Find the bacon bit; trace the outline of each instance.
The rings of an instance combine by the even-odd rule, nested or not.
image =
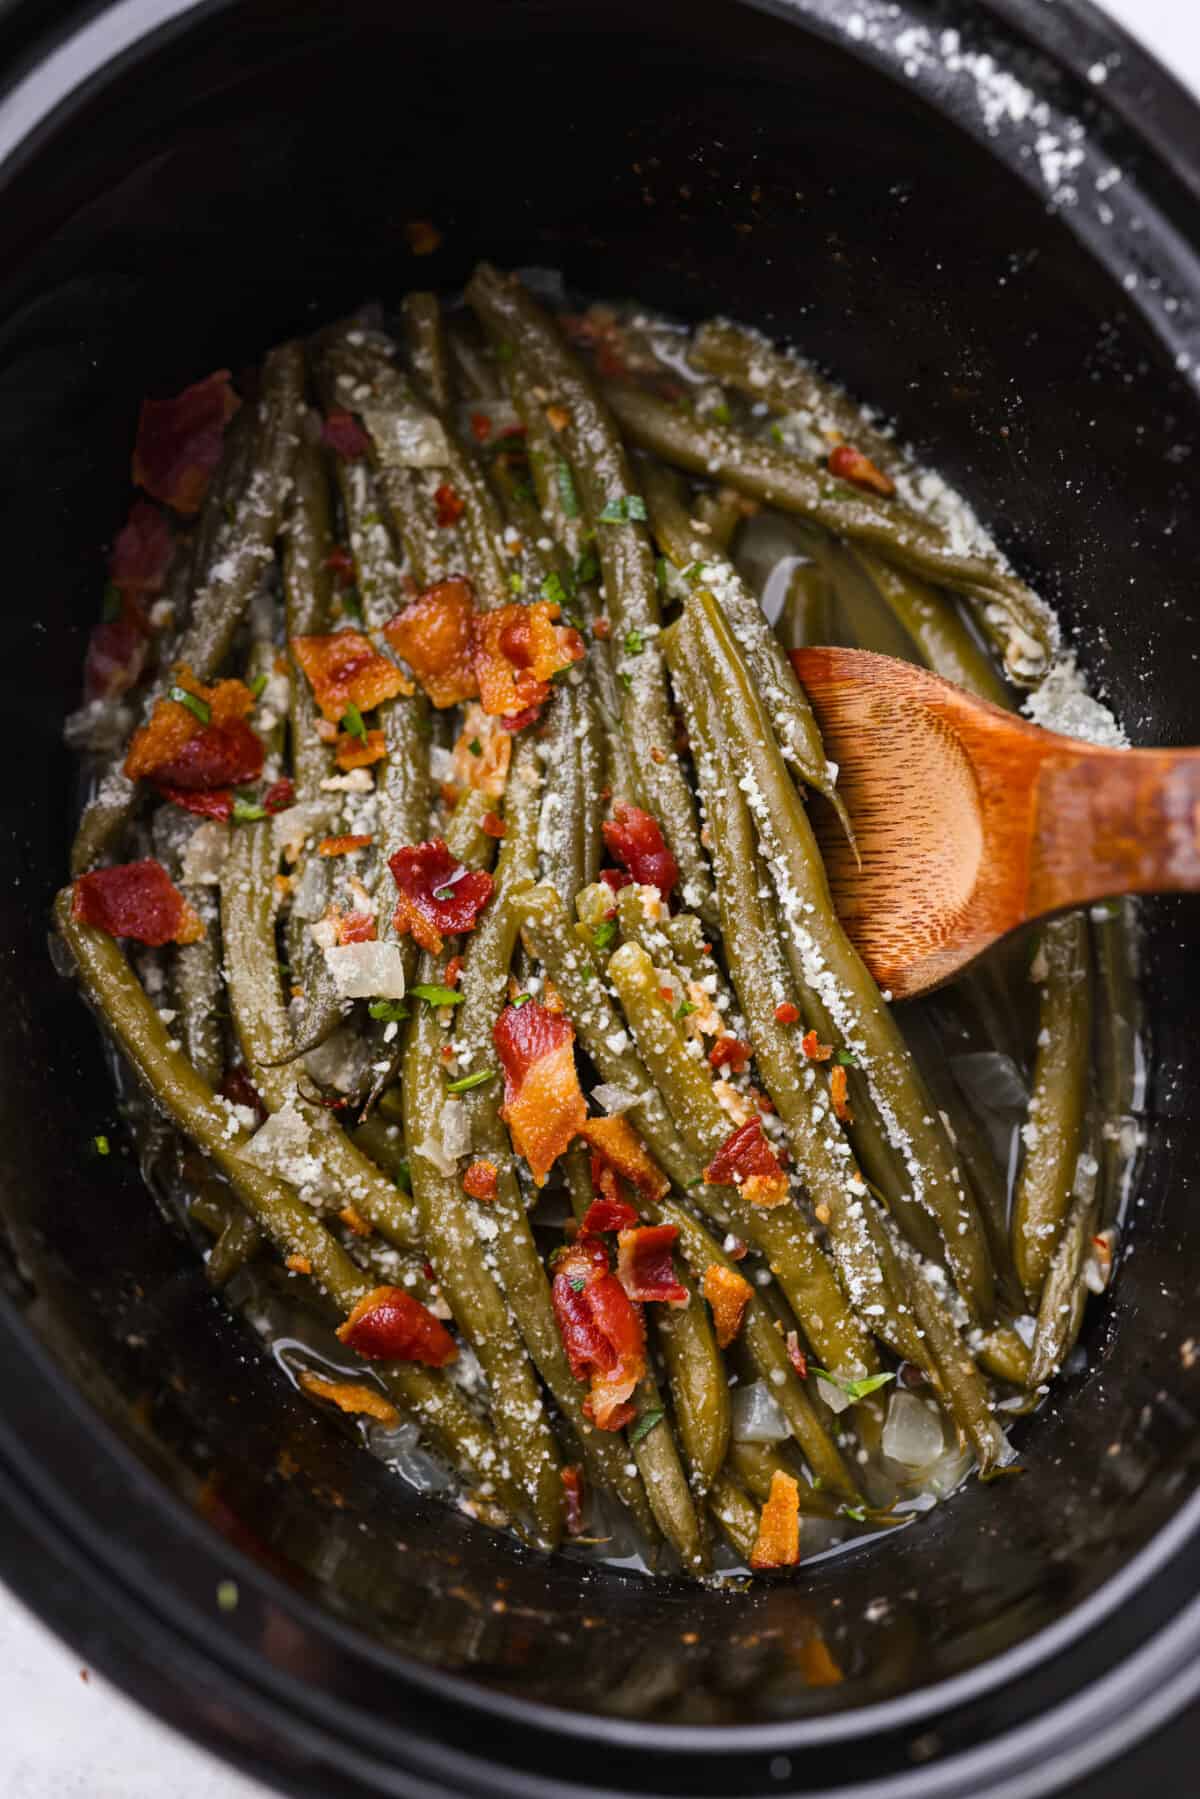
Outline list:
[[[602,829],[607,847],[625,867],[635,882],[656,887],[664,902],[668,902],[678,880],[678,864],[666,845],[658,820],[639,808],[618,801],[613,810],[613,819],[603,822]]]
[[[348,1414],[363,1414],[371,1417],[388,1427],[399,1422],[399,1412],[378,1390],[365,1384],[331,1380],[304,1369],[299,1373],[298,1380],[303,1391],[313,1397],[329,1401]]]
[[[482,444],[488,441],[492,432],[492,419],[486,414],[474,411],[470,416],[470,429],[477,442]]]
[[[353,702],[363,713],[373,710],[383,701],[413,689],[399,668],[376,650],[368,638],[353,628],[326,635],[297,636],[290,639],[290,650],[309,682],[324,718],[337,725]]]
[[[343,408],[332,408],[325,417],[321,429],[321,442],[343,460],[358,460],[370,452],[370,440],[365,430],[351,412]]]
[[[793,1650],[792,1659],[810,1687],[826,1687],[841,1684],[845,1675],[822,1637],[818,1635],[807,1639]]]
[[[333,573],[342,587],[353,585],[356,577],[356,564],[350,551],[342,546],[336,546],[325,559],[324,566]]]
[[[493,811],[488,811],[484,816],[481,822],[481,828],[484,833],[495,839],[503,839],[507,833],[507,828],[503,819]]]
[[[443,934],[472,931],[494,888],[491,875],[481,870],[469,870],[452,857],[443,839],[434,839],[402,848],[389,859],[389,867],[399,892],[392,925],[400,937],[410,933],[421,947],[437,957],[443,950]]]
[[[770,1097],[753,1084],[748,1084],[746,1091],[760,1113],[765,1116],[773,1114],[776,1109],[774,1104]],[[786,1156],[782,1156],[785,1161]]]
[[[324,718],[317,718],[314,722],[313,727],[316,735],[323,742],[330,745],[336,743],[339,734],[337,726]]]
[[[727,1065],[732,1067],[734,1073],[740,1073],[744,1071],[753,1053],[751,1045],[731,1035],[719,1037],[710,1051],[707,1059],[715,1070]]]
[[[618,1237],[618,1278],[631,1299],[641,1302],[661,1302],[676,1306],[687,1305],[689,1298],[688,1290],[676,1279],[672,1251],[679,1232],[676,1226],[668,1224],[620,1230]]]
[[[144,500],[139,499],[134,502],[125,524],[114,540],[108,563],[109,578],[126,597],[134,595],[157,595],[162,592],[174,549],[174,537],[166,514]]]
[[[460,790],[454,783],[442,782],[439,786],[439,795],[443,805],[448,811],[453,811],[457,804],[460,797]]]
[[[846,1123],[853,1123],[853,1114],[848,1101],[848,1080],[846,1067],[837,1064],[830,1072],[830,1093],[835,1114],[840,1121]]]
[[[440,1321],[402,1287],[380,1285],[357,1303],[336,1333],[340,1341],[368,1360],[393,1360],[420,1363],[441,1368],[458,1357],[458,1346]]]
[[[465,509],[465,502],[449,483],[441,483],[435,491],[436,524],[441,528],[450,528],[457,525]]]
[[[286,1258],[285,1265],[289,1271],[306,1275],[312,1274],[312,1266],[310,1258],[306,1255],[294,1254]]]
[[[623,1116],[587,1119],[579,1128],[580,1133],[602,1160],[616,1175],[629,1182],[640,1198],[653,1202],[663,1198],[670,1188],[670,1180],[651,1158],[630,1124]]]
[[[745,1310],[752,1295],[752,1287],[742,1276],[715,1262],[706,1269],[703,1282],[703,1294],[711,1309],[718,1346],[724,1350],[734,1341],[740,1330]]]
[[[533,1000],[520,1007],[506,1006],[493,1026],[493,1039],[505,1073],[505,1093],[499,1116],[507,1123],[515,1151],[526,1159],[537,1184],[542,1186],[553,1164],[587,1123],[586,1108],[574,1061],[575,1031],[570,1019]]]
[[[295,801],[295,784],[290,778],[284,777],[268,786],[263,796],[263,805],[268,814],[273,816],[278,813],[289,808]]]
[[[233,791],[228,788],[210,792],[200,792],[156,782],[153,786],[161,798],[194,814],[222,822],[228,821],[233,814]]]
[[[462,1183],[464,1192],[469,1196],[486,1203],[492,1203],[497,1195],[498,1170],[491,1161],[482,1160],[473,1162],[465,1172]]]
[[[241,403],[230,385],[230,371],[224,368],[166,400],[144,399],[141,406],[131,468],[131,480],[148,494],[186,515],[198,511],[221,455],[225,428]]]
[[[659,997],[664,1001],[669,1003],[673,1001],[675,997],[675,991],[673,987],[669,986],[660,986],[658,990]]]
[[[338,1216],[354,1235],[365,1238],[373,1235],[373,1227],[358,1211],[352,1203],[348,1203],[339,1211]]]
[[[464,963],[464,958],[460,955],[453,955],[445,966],[442,977],[443,983],[451,989],[456,988]]]
[[[148,647],[146,627],[137,609],[123,595],[123,611],[118,617],[102,621],[94,626],[89,638],[84,667],[84,696],[87,701],[114,697],[129,690],[140,678],[145,664]]]
[[[174,670],[174,683],[208,707],[209,721],[204,724],[187,705],[167,698],[157,699],[149,722],[135,732],[123,767],[129,780],[151,778],[173,787],[210,791],[253,781],[261,774],[265,746],[244,720],[255,704],[253,696],[242,681],[225,680],[209,688],[184,664]]]
[[[538,722],[541,714],[541,704],[526,708],[517,714],[503,716],[500,721],[504,730],[514,735],[523,729]]]
[[[762,1510],[758,1535],[750,1557],[750,1568],[759,1569],[795,1565],[799,1559],[799,1491],[797,1482],[791,1475],[778,1471],[773,1474],[768,1499]]]
[[[156,860],[147,860],[97,869],[76,879],[73,884],[72,917],[118,938],[128,938],[157,948],[169,942],[184,944],[200,941],[205,935],[204,924]]]
[[[806,1379],[808,1372],[807,1358],[800,1346],[797,1330],[790,1330],[786,1336],[786,1348],[789,1361],[799,1378]]]
[[[565,1528],[569,1536],[579,1536],[584,1528],[583,1510],[584,1504],[584,1487],[581,1467],[575,1465],[562,1467],[560,1472],[565,1498]]]
[[[416,256],[423,256],[431,254],[439,247],[443,240],[442,232],[427,219],[408,220],[404,226],[404,232],[411,253]]]
[[[556,602],[540,600],[529,605],[511,604],[475,616],[472,633],[473,657],[483,711],[506,719],[542,705],[548,696],[550,679],[584,657],[585,646],[577,629],[556,624],[561,609]]]
[[[651,760],[658,765],[666,764],[668,754],[657,746],[651,746],[650,752]]]
[[[776,1007],[774,1015],[776,1022],[786,1025],[795,1023],[799,1021],[800,1015],[798,1008],[791,1002],[784,1002]]]
[[[335,756],[338,767],[347,773],[357,768],[371,766],[388,756],[385,732],[381,729],[369,729],[365,739],[345,732],[337,734]]]
[[[808,1030],[801,1039],[801,1047],[806,1058],[815,1061],[826,1061],[830,1059],[833,1053],[832,1046],[821,1044],[815,1030]]]
[[[556,403],[545,407],[545,415],[552,428],[557,434],[567,429],[571,421],[570,414],[566,408]]]
[[[473,697],[479,690],[472,657],[473,592],[469,581],[456,577],[440,581],[424,590],[382,628],[386,640],[410,666],[435,708],[444,709]]]
[[[352,911],[336,918],[337,946],[372,941],[377,939],[376,920],[371,914],[359,911]]]
[[[589,1206],[579,1228],[582,1235],[599,1235],[607,1232],[627,1230],[639,1223],[639,1216],[633,1207],[618,1198],[604,1197],[593,1201]]]
[[[827,465],[832,474],[861,488],[888,497],[894,496],[896,491],[895,483],[887,474],[880,470],[872,460],[849,444],[840,444],[829,454]]]
[[[604,616],[599,616],[593,621],[592,632],[594,637],[601,641],[609,640],[611,634],[611,624],[608,618]]]
[[[488,717],[475,701],[466,706],[463,728],[454,746],[452,757],[452,770],[455,780],[461,787],[475,789],[493,801],[501,799],[505,789],[512,755],[512,740],[496,719]]]
[[[748,1253],[748,1245],[742,1240],[731,1234],[725,1238],[723,1246],[727,1255],[735,1262],[739,1262],[745,1259]]]
[[[733,1132],[720,1147],[704,1171],[704,1179],[713,1184],[738,1186],[753,1205],[769,1208],[786,1202],[788,1195],[787,1179],[773,1150],[764,1135],[760,1118],[755,1116]]]
[[[612,868],[604,868],[599,871],[599,879],[607,885],[615,894],[632,883],[632,877],[623,870]]]
[[[552,1299],[562,1341],[575,1379],[590,1381],[590,1393],[584,1409],[599,1429],[618,1431],[636,1414],[628,1402],[646,1368],[644,1321],[618,1279],[610,1272],[607,1251],[599,1239],[586,1237],[557,1255],[552,1286]]]
[[[332,858],[357,851],[370,845],[373,841],[373,834],[344,834],[322,838],[318,846],[318,854],[323,857]]]
[[[267,1109],[251,1080],[244,1064],[239,1064],[226,1070],[218,1090],[220,1094],[232,1104],[247,1107],[254,1111],[260,1123],[266,1120]]]

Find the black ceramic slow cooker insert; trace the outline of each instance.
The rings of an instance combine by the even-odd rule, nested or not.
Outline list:
[[[973,501],[1023,574],[1059,606],[1087,672],[1140,743],[1200,742],[1198,438],[1200,117],[1178,88],[1083,0],[944,1],[450,0],[422,9],[386,0],[127,0],[100,10],[0,7],[0,420],[4,556],[0,928],[0,1572],[83,1653],[170,1720],[296,1794],[771,1793],[985,1799],[1059,1791],[1181,1709],[1200,1682],[1197,1301],[1200,1233],[1190,1174],[1200,1152],[1200,1092],[1192,1051],[1200,912],[1186,899],[1145,906],[1151,1053],[1137,1199],[1110,1306],[1088,1317],[1085,1368],[1062,1380],[1023,1440],[1024,1477],[968,1489],[904,1533],[744,1592],[700,1590],[538,1556],[409,1491],[295,1396],[149,1198],[117,1120],[98,1032],[47,956],[47,907],[64,874],[76,790],[60,735],[99,598],[102,549],[121,519],[137,404],[373,297],[460,284],[475,259],[556,268],[581,293],[635,296],[689,320],[723,310],[801,345],[879,407]],[[847,1675],[837,1687],[808,1687],[794,1647],[819,1628]],[[405,228],[433,220],[442,246],[418,260]],[[88,1154],[101,1131],[118,1153]]]

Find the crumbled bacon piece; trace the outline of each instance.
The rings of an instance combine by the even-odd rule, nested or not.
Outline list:
[[[442,978],[444,985],[452,989],[456,987],[464,964],[464,958],[458,954],[450,958],[445,967]]]
[[[170,942],[185,944],[199,941],[205,935],[203,923],[156,860],[142,861],[96,869],[76,879],[73,885],[72,917],[118,938],[130,938],[156,948]]]
[[[602,1242],[595,1237],[581,1239],[557,1255],[551,1294],[560,1334],[575,1380],[590,1382],[590,1393],[584,1409],[599,1429],[620,1430],[636,1413],[629,1402],[646,1369],[645,1330],[641,1314],[609,1267],[608,1254]]]
[[[484,816],[481,822],[481,829],[487,835],[495,839],[503,839],[507,833],[507,828],[503,819],[493,811],[489,811]]]
[[[499,800],[504,792],[511,763],[512,739],[498,720],[487,716],[477,702],[470,702],[465,710],[463,727],[452,752],[452,774],[459,787],[478,790],[493,800]]]
[[[632,883],[632,878],[625,870],[607,867],[599,870],[599,880],[608,885],[615,894]]]
[[[343,915],[339,914],[336,921],[337,942],[338,946],[377,940],[376,919],[371,914],[360,911],[352,911]]]
[[[601,615],[595,618],[592,625],[592,630],[594,637],[601,641],[609,640],[611,633],[611,621],[606,617]]]
[[[628,871],[634,882],[656,887],[664,902],[668,901],[678,881],[678,864],[666,844],[658,820],[638,807],[619,802],[614,806],[612,819],[604,822],[602,828],[606,846]]]
[[[704,1180],[717,1185],[735,1184],[753,1204],[766,1209],[786,1202],[788,1195],[787,1179],[773,1150],[764,1135],[760,1118],[755,1116],[733,1132],[720,1147],[704,1171]]]
[[[495,1200],[497,1193],[498,1172],[496,1167],[491,1161],[481,1160],[472,1162],[465,1172],[462,1183],[465,1194],[484,1202],[489,1203]]]
[[[437,709],[445,709],[473,697],[479,691],[472,653],[473,592],[469,581],[454,576],[438,582],[424,590],[382,628],[387,641],[410,666],[424,691]]]
[[[327,721],[338,724],[352,703],[365,713],[398,694],[411,692],[411,685],[398,667],[376,650],[366,635],[352,628],[327,635],[300,636],[290,639],[291,652],[309,681],[318,705]]]
[[[442,232],[428,219],[414,219],[406,222],[404,226],[405,236],[410,250],[414,256],[425,256],[434,253],[443,241]]]
[[[580,1127],[580,1133],[610,1171],[630,1183],[640,1198],[652,1202],[659,1200],[669,1191],[670,1181],[649,1155],[632,1127],[623,1116],[588,1118]]]
[[[556,602],[539,600],[529,605],[509,604],[475,616],[472,635],[474,665],[484,712],[511,720],[518,714],[542,705],[548,696],[550,679],[583,657],[586,649],[577,629],[556,624],[560,609]]]
[[[472,434],[478,443],[486,443],[490,438],[492,431],[492,420],[487,414],[479,412],[472,412],[469,421]]]
[[[505,1075],[504,1102],[499,1111],[508,1126],[515,1151],[526,1159],[537,1184],[543,1184],[552,1166],[587,1122],[585,1104],[574,1061],[575,1028],[566,1016],[532,1000],[520,1007],[506,1006],[493,1026],[493,1038]]]
[[[302,1370],[297,1377],[302,1390],[314,1397],[331,1402],[345,1413],[366,1415],[389,1427],[399,1422],[399,1411],[377,1389],[364,1383],[331,1380],[308,1370]]]
[[[603,1197],[593,1201],[589,1206],[580,1225],[581,1234],[599,1235],[608,1232],[626,1230],[638,1224],[640,1218],[634,1208],[619,1198]]]
[[[209,716],[206,723],[185,703],[164,697],[157,700],[149,722],[135,731],[123,768],[130,780],[152,779],[172,787],[211,791],[256,780],[262,771],[264,744],[244,720],[254,705],[253,695],[241,680],[223,680],[211,688],[199,681],[185,664],[174,671],[174,686],[188,693]]]
[[[437,525],[442,528],[448,528],[456,526],[465,509],[465,502],[449,483],[441,483],[435,491],[434,498]]]
[[[493,892],[492,875],[480,870],[469,870],[452,857],[443,839],[434,839],[412,846],[404,846],[389,859],[389,866],[399,894],[393,920],[394,929],[400,937],[411,933],[419,945],[433,955],[441,955],[444,935],[472,930]]]
[[[718,1038],[709,1053],[708,1059],[714,1070],[729,1065],[734,1073],[740,1073],[744,1071],[753,1053],[751,1045],[731,1035],[725,1035]]]
[[[370,450],[370,440],[365,430],[351,412],[343,408],[332,408],[322,423],[321,442],[344,460],[355,460],[366,456]]]
[[[886,497],[893,497],[896,491],[895,482],[867,456],[849,444],[840,444],[829,454],[827,466],[832,474],[865,490],[874,492]]]
[[[815,1061],[826,1061],[830,1059],[833,1053],[832,1046],[823,1044],[819,1040],[815,1030],[808,1030],[801,1039],[801,1047],[806,1058]]]
[[[641,1302],[661,1302],[676,1306],[687,1305],[689,1297],[688,1290],[675,1276],[672,1252],[679,1231],[675,1225],[666,1224],[620,1230],[618,1237],[618,1278],[631,1299]]]
[[[338,1339],[366,1359],[414,1362],[440,1368],[455,1360],[458,1354],[457,1344],[441,1322],[424,1306],[401,1287],[380,1285],[357,1303],[337,1332]]]
[[[584,1490],[582,1470],[578,1465],[563,1466],[560,1472],[565,1498],[565,1526],[568,1536],[579,1536],[584,1528],[583,1508],[584,1502]]]
[[[148,636],[140,613],[126,602],[118,617],[103,620],[94,626],[89,638],[84,667],[84,696],[87,701],[114,697],[129,690],[139,679],[145,665],[148,647]]]
[[[232,817],[234,799],[232,789],[228,788],[205,792],[157,782],[153,786],[161,798],[196,815],[222,822],[228,821]]]
[[[848,1079],[846,1066],[836,1065],[830,1070],[830,1094],[835,1114],[842,1123],[853,1123],[853,1115],[848,1098]]]
[[[262,802],[265,810],[272,816],[289,808],[295,801],[295,784],[289,777],[283,777],[269,785],[264,793]]]
[[[799,1559],[800,1516],[798,1483],[795,1478],[781,1471],[773,1473],[768,1499],[762,1509],[758,1535],[750,1556],[750,1568],[759,1569],[795,1565]]]
[[[553,404],[546,407],[545,412],[546,419],[557,434],[566,430],[570,423],[570,414],[566,408],[558,404]]]
[[[775,1008],[774,1016],[777,1023],[786,1025],[795,1023],[799,1021],[800,1015],[798,1008],[791,1002],[783,1002]]]
[[[360,1237],[370,1237],[373,1233],[373,1226],[358,1211],[352,1203],[348,1203],[338,1211],[338,1216],[353,1234]]]
[[[167,517],[161,510],[141,499],[134,502],[125,524],[114,540],[108,563],[109,579],[126,595],[159,595],[162,591],[174,548],[174,537]]]
[[[799,1343],[798,1331],[792,1330],[786,1334],[785,1344],[789,1361],[793,1369],[801,1379],[806,1379],[808,1372],[807,1358]]]
[[[267,1109],[249,1076],[245,1064],[240,1063],[225,1070],[218,1092],[232,1104],[246,1107],[254,1111],[260,1123],[266,1120]]]
[[[194,514],[199,508],[221,456],[225,426],[241,404],[230,384],[230,370],[219,370],[167,400],[142,400],[131,470],[133,483],[182,514]]]
[[[712,1263],[706,1269],[703,1282],[703,1294],[711,1309],[718,1346],[723,1349],[729,1346],[738,1335],[746,1308],[752,1295],[752,1287],[742,1276],[718,1263]]]
[[[328,859],[355,852],[370,845],[373,841],[373,835],[359,833],[324,837],[318,845],[318,854]]]
[[[348,773],[356,768],[371,766],[388,756],[385,732],[381,729],[370,729],[364,737],[344,732],[338,733],[335,742],[335,757],[338,767]]]
[[[538,722],[541,714],[541,704],[527,707],[517,714],[502,716],[500,723],[505,731],[514,734]]]
[[[312,1266],[310,1258],[305,1255],[294,1254],[288,1256],[285,1260],[285,1265],[289,1271],[307,1275],[312,1273]]]

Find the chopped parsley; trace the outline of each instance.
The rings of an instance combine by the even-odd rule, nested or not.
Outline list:
[[[580,504],[571,469],[565,458],[559,457],[556,460],[556,482],[560,503],[565,517],[574,519],[580,515]]]
[[[175,683],[168,690],[167,695],[168,699],[183,706],[193,714],[201,724],[207,726],[211,720],[211,708],[207,702]]]
[[[586,548],[580,555],[574,569],[574,580],[578,583],[589,583],[595,581],[599,574],[599,565],[594,552]]]
[[[110,1140],[106,1134],[98,1134],[93,1139],[93,1146],[97,1154],[106,1158],[111,1152]]]
[[[598,523],[621,524],[647,520],[646,501],[639,495],[633,494],[614,497],[608,501],[598,516]]]
[[[365,743],[367,739],[367,732],[361,711],[354,702],[350,702],[347,706],[341,720],[341,728],[353,738],[357,738]]]
[[[508,584],[511,592],[515,595],[521,595],[524,590],[524,577],[518,572],[514,571],[509,573]]]
[[[860,1523],[866,1522],[866,1510],[861,1506],[855,1506],[844,1504],[839,1509],[841,1515]]]
[[[231,817],[234,823],[245,823],[256,822],[269,816],[266,809],[256,798],[238,792],[234,797]]]
[[[542,581],[540,590],[542,598],[547,601],[562,606],[568,604],[570,597],[561,577],[556,571],[552,571]]]
[[[842,1066],[859,1068],[860,1063],[853,1053],[845,1049],[837,1049],[834,1055],[834,1062]]]
[[[532,995],[527,992],[523,992],[516,995],[510,1002],[513,1009],[519,1009],[532,1000]]]
[[[782,428],[777,422],[770,427],[769,434],[773,442],[779,446],[783,446],[785,441]]]
[[[710,409],[708,416],[709,420],[719,425],[726,426],[732,423],[732,416],[728,404],[722,402]]]
[[[867,1396],[895,1379],[895,1372],[886,1372],[854,1380],[847,1381],[822,1368],[809,1363],[809,1371],[840,1390],[855,1402]]]
[[[447,1084],[446,1092],[456,1093],[465,1091],[481,1085],[495,1078],[497,1071],[484,1069],[469,1074]]]
[[[398,1189],[408,1194],[412,1193],[411,1174],[408,1158],[403,1158],[396,1165],[395,1184]]]
[[[642,634],[635,629],[631,629],[625,635],[623,643],[624,650],[627,655],[636,656],[643,653],[645,646],[645,640]]]
[[[434,890],[432,896],[435,900],[442,901],[448,901],[454,897],[454,887],[450,884]]]
[[[463,1003],[463,994],[447,986],[435,984],[417,984],[409,990],[413,997],[420,999],[434,1006],[453,1006]]]
[[[612,920],[605,920],[593,928],[592,937],[593,945],[597,952],[601,952],[613,942],[617,934],[617,923]]]
[[[586,1286],[586,1278],[579,1275],[571,1276],[569,1283],[572,1291],[578,1293],[583,1292]]]
[[[261,673],[247,684],[252,695],[256,699],[260,698],[267,686],[268,678],[267,673]]]
[[[393,1000],[375,1000],[368,1007],[369,1016],[376,1021],[391,1023],[400,1021],[408,1017],[408,1010],[401,1002]]]
[[[674,1013],[675,1020],[683,1020],[697,1010],[697,1007],[686,999],[681,1001]]]
[[[622,685],[628,690],[632,688],[633,682],[632,674],[626,670],[620,670],[618,673],[618,678]]]
[[[479,738],[475,737],[469,742],[468,747],[469,753],[477,757],[482,755],[482,745]]]
[[[636,1423],[630,1432],[628,1440],[631,1445],[635,1445],[643,1440],[648,1434],[664,1417],[664,1410],[659,1407],[650,1409],[640,1415]]]
[[[111,580],[105,584],[103,591],[102,614],[103,622],[112,622],[119,618],[123,610],[123,598],[120,588]]]

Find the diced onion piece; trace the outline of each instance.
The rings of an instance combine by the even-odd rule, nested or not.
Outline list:
[[[469,1108],[456,1098],[449,1098],[443,1104],[440,1117],[440,1127],[443,1150],[452,1164],[471,1151],[470,1115]]]
[[[817,1375],[816,1377],[819,1394],[822,1399],[835,1414],[839,1414],[848,1408],[852,1402],[851,1397],[839,1387]]]
[[[324,957],[336,988],[342,998],[403,999],[405,992],[404,969],[398,945],[375,941],[334,945],[324,950]]]
[[[766,1383],[760,1380],[736,1389],[732,1396],[732,1433],[734,1440],[745,1442],[775,1442],[785,1440],[791,1433],[785,1416]]]
[[[447,466],[450,459],[449,446],[444,428],[438,419],[414,402],[408,406],[364,408],[361,413],[364,423],[374,442],[379,461],[386,467],[407,468],[441,468]]]
[[[941,1420],[936,1410],[915,1394],[898,1387],[891,1394],[881,1439],[882,1452],[892,1460],[913,1468],[922,1468],[936,1460],[943,1452],[944,1444]]]

